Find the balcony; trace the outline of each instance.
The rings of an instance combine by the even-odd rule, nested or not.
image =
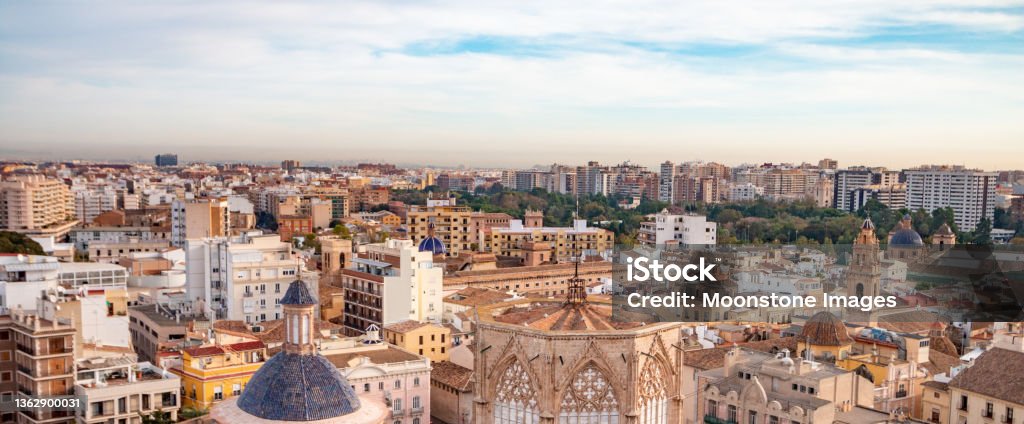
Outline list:
[[[420,415],[421,415],[424,411],[422,407],[414,407],[409,410],[411,416]]]
[[[720,418],[710,415],[705,415],[704,420],[704,424],[738,424],[734,421],[728,420]]]
[[[404,409],[400,410],[396,409],[392,409],[391,414],[392,418],[397,418],[402,417],[406,414]]]
[[[246,298],[251,298],[254,296],[254,292],[246,291],[244,292],[243,293],[243,297]]]

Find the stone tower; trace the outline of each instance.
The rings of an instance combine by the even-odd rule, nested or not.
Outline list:
[[[853,296],[876,296],[880,294],[880,286],[881,273],[878,241],[875,234],[875,226],[868,217],[863,223],[852,248],[852,257],[848,268],[846,281],[847,287],[847,294]]]

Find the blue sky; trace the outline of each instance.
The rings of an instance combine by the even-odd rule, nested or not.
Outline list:
[[[912,166],[924,163],[955,163],[992,169],[1024,167],[1024,1],[808,1],[481,2],[386,2],[298,3],[200,2],[0,3],[0,158],[63,159],[145,159],[160,151],[175,151],[190,160],[381,160],[442,165],[527,166],[541,163],[630,160],[650,165],[665,160],[705,159],[725,162],[810,161],[832,156],[844,164]]]

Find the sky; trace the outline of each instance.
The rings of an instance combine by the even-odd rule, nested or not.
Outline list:
[[[860,164],[905,167],[933,162],[993,169],[1024,169],[1024,0],[635,1],[398,1],[362,2],[0,2],[0,159],[150,160],[155,153],[176,152],[185,161],[376,161],[445,166],[529,167],[537,164],[629,161],[652,166],[662,161],[711,160],[727,163],[798,162],[834,157],[843,166]]]

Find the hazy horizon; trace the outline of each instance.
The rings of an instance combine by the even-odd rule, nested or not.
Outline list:
[[[1024,1],[792,1],[771,2],[632,2],[619,4],[519,2],[482,4],[475,2],[296,4],[233,2],[201,3],[0,3],[0,158],[40,160],[151,160],[156,153],[175,152],[185,161],[375,161],[444,166],[526,168],[537,164],[630,161],[652,167],[663,161],[707,160],[727,163],[812,162],[829,156],[845,165],[871,165],[906,168],[932,162],[995,170],[1024,169]]]

